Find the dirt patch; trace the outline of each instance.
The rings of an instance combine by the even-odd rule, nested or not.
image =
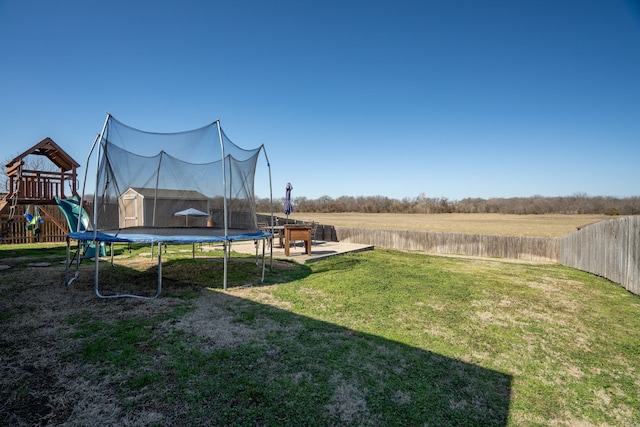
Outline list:
[[[363,426],[368,425],[377,425],[378,421],[372,415],[367,406],[366,400],[367,390],[362,388],[357,384],[338,375],[331,379],[335,385],[334,392],[330,403],[325,408],[330,418],[336,420],[338,424],[347,425],[359,425]]]

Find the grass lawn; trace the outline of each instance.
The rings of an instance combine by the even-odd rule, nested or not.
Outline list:
[[[62,284],[61,248],[28,247],[8,258],[0,245],[0,264],[11,263],[12,268],[0,272],[0,423],[7,425],[33,424],[72,425],[397,425],[524,426],[557,425],[605,426],[640,425],[640,299],[607,280],[558,265],[523,263],[498,260],[443,257],[384,250],[341,256],[306,265],[278,261],[262,286],[259,282],[260,272],[251,259],[235,255],[230,265],[230,291],[221,291],[221,260],[215,251],[192,261],[190,247],[170,247],[164,258],[165,296],[153,301],[96,299],[92,291],[92,265],[83,266],[82,276],[67,290]],[[119,248],[118,267],[103,266],[106,287],[132,286],[154,290],[155,268],[146,254],[148,249],[141,247],[130,252]],[[33,257],[52,261],[49,267],[28,266]]]

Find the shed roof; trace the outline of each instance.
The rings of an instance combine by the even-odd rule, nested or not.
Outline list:
[[[189,200],[207,200],[207,197],[203,194],[197,191],[189,190],[158,189],[157,190],[157,198],[160,199]],[[132,190],[144,197],[156,197],[156,188],[147,188],[131,187],[124,193],[126,193]]]

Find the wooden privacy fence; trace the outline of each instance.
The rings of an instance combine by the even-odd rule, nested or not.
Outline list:
[[[364,244],[393,249],[422,251],[432,253],[516,259],[539,262],[549,262],[558,263],[603,277],[622,286],[636,295],[640,295],[640,216],[630,216],[603,221],[587,226],[565,237],[559,238],[466,234],[462,233],[429,232],[359,228],[324,225],[319,225],[314,239]]]
[[[631,216],[599,222],[585,227],[572,234],[561,239],[559,262],[564,265],[575,268],[604,277],[622,286],[630,292],[640,295],[640,270],[639,266],[640,254],[640,216]]]
[[[68,226],[64,216],[57,206],[39,206],[40,212],[43,222],[39,225],[40,233],[36,235],[33,231],[26,228],[27,221],[23,215],[25,211],[24,206],[19,206],[13,221],[7,225],[6,218],[2,217],[2,227],[9,227],[8,233],[1,243],[4,244],[25,244],[41,242],[65,242],[68,231]],[[32,214],[36,212],[31,211]]]
[[[559,240],[554,238],[518,236],[485,235],[456,233],[407,231],[401,230],[368,229],[345,227],[335,227],[337,235],[339,241],[366,244],[382,247],[405,250],[414,250],[442,254],[456,254],[483,257],[496,257],[518,259],[531,261],[558,262]]]

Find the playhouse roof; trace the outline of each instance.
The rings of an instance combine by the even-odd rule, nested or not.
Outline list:
[[[64,171],[69,171],[81,166],[59,146],[49,137],[47,137],[10,161],[4,166],[8,169],[10,169],[23,160],[27,155],[41,155],[45,156]]]

